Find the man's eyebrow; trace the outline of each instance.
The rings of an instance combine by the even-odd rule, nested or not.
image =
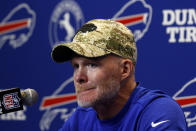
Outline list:
[[[73,59],[70,60],[70,61],[71,66],[72,65],[74,64]]]
[[[97,63],[102,59],[92,58],[88,58],[84,61],[84,63],[95,62],[93,63]]]

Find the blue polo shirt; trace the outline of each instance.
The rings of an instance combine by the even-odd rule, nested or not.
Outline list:
[[[185,120],[184,114],[180,106],[172,98],[160,91],[155,90],[151,90],[141,87],[139,84],[134,90],[126,104],[118,114],[112,118],[107,120],[99,120],[95,110],[91,108],[86,108],[78,107],[74,113],[72,114],[59,131],[187,131],[186,118]]]

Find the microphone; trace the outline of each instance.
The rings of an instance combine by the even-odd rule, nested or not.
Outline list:
[[[38,93],[33,89],[27,89],[22,91],[21,92],[19,88],[11,88],[13,89],[1,90],[0,93],[0,115],[3,114],[17,111],[22,110],[23,110],[23,105],[31,106],[36,103],[36,102],[38,99]]]
[[[21,94],[23,102],[24,105],[31,106],[37,102],[38,98],[38,93],[33,89],[28,88],[28,89],[23,90],[25,91],[21,91]]]

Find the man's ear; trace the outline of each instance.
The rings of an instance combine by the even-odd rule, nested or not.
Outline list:
[[[123,59],[121,62],[121,80],[123,80],[130,76],[131,76],[131,75],[133,71],[133,64],[131,60],[129,59]]]

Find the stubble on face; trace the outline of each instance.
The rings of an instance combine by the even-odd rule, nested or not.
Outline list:
[[[79,93],[77,97],[77,102],[79,106],[84,107],[91,107],[101,104],[107,103],[111,101],[117,94],[120,88],[120,84],[116,78],[112,77],[109,79],[99,83],[99,85],[93,87],[94,89],[95,90],[91,92],[93,93],[88,95],[89,96],[80,97]]]
[[[88,83],[87,87],[76,87],[77,101],[79,106],[84,107],[92,107],[101,104],[107,103],[109,102],[116,96],[120,89],[120,84],[119,69],[118,63],[117,63],[114,58],[114,61],[107,61],[107,63],[114,64],[113,66],[109,66],[104,72],[101,72],[105,75],[98,77],[94,78],[93,80],[91,79],[90,83]],[[86,95],[82,94],[79,90],[83,88],[84,89],[89,89],[91,90],[87,91]]]

